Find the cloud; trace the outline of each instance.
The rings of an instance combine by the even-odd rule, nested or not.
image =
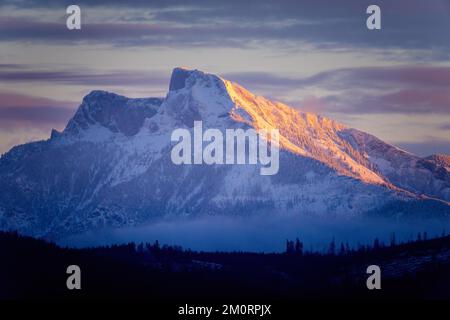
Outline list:
[[[225,78],[238,82],[253,91],[260,92],[265,95],[311,112],[322,113],[369,114],[397,113],[402,114],[450,114],[450,67],[424,66],[400,66],[396,67],[368,67],[339,69],[326,71],[307,77],[286,77],[264,72],[245,72],[224,74]],[[169,78],[168,73],[125,70],[104,72],[84,70],[73,70],[69,69],[57,71],[46,70],[34,71],[26,69],[19,65],[11,67],[0,69],[0,81],[7,83],[15,83],[46,82],[58,85],[68,85],[91,86],[95,88],[110,86],[117,87],[141,87],[166,88]],[[327,94],[320,96],[312,94],[298,95],[300,89],[307,93],[312,89],[319,89]],[[48,102],[42,102],[41,105],[48,105]],[[10,97],[10,101],[15,100]]]
[[[49,130],[53,127],[60,127],[65,124],[73,115],[75,111],[75,103],[67,101],[61,101],[38,97],[6,92],[0,92],[0,124],[3,130],[7,129],[12,130],[22,127],[30,127]]]
[[[325,112],[360,114],[391,114],[389,113],[414,115],[421,114],[443,114],[450,117],[450,92],[446,90],[424,90],[404,89],[385,94],[367,94],[356,91],[352,94],[349,90],[342,94],[317,98],[320,102],[320,106],[319,111]],[[308,100],[303,100],[300,105],[308,108]]]
[[[40,124],[57,124],[66,123],[74,113],[74,110],[66,108],[61,107],[43,106],[37,106],[33,107],[4,107],[0,108],[0,116],[2,125],[12,126],[16,126],[18,123],[22,124],[26,122],[31,123],[36,127]]]
[[[33,141],[36,141],[46,139],[50,136],[50,129],[46,128],[24,127],[20,127],[6,128],[0,125],[0,155],[6,152],[15,146]]]
[[[69,101],[62,101],[40,97],[33,96],[27,95],[11,92],[0,91],[0,108],[11,107],[29,107],[42,106],[44,105],[54,107],[60,106],[71,107],[75,107],[76,103]]]
[[[450,123],[449,123],[447,124],[446,124],[439,126],[439,129],[442,130],[450,130]]]
[[[57,71],[45,70],[41,71],[23,70],[15,65],[13,71],[11,68],[2,70],[0,67],[0,81],[13,83],[18,82],[50,82],[56,84],[61,84],[103,86],[138,86],[142,85],[159,87],[168,85],[168,77],[166,74],[154,72],[136,71],[127,70],[123,71],[100,72],[85,70],[67,70]]]
[[[250,88],[262,91],[276,92],[280,94],[277,98],[306,110],[316,112],[351,113],[357,114],[378,113],[421,114],[427,113],[450,114],[450,67],[432,66],[397,66],[395,67],[369,67],[338,69],[318,73],[309,77],[298,78],[290,77],[282,77],[268,73],[253,72],[249,73],[232,73],[226,76]],[[313,89],[319,89],[329,93],[323,96],[308,95],[296,100],[292,98],[299,89],[306,91]],[[288,98],[283,100],[283,96]]]
[[[49,137],[51,129],[54,128],[60,130],[64,128],[68,121],[74,114],[77,103],[69,101],[63,101],[28,95],[19,94],[14,92],[10,92],[0,91],[0,154],[19,144],[44,139]]]
[[[225,73],[224,77],[241,84],[253,91],[259,92],[274,99],[282,101],[305,110],[320,113],[380,114],[384,113],[417,114],[433,113],[450,115],[450,67],[424,66],[398,66],[396,67],[369,67],[338,69],[318,73],[308,77],[286,77],[264,72],[253,72]],[[32,71],[18,65],[0,69],[0,81],[7,83],[47,82],[59,85],[68,85],[91,86],[95,88],[110,86],[125,87],[141,87],[166,88],[169,78],[168,73],[125,70],[104,72],[84,70],[66,70],[54,71],[48,70]],[[307,93],[312,89],[319,89],[327,94],[320,96],[309,94],[302,96],[297,93],[300,89]]]
[[[382,30],[378,32],[369,32],[364,24],[367,17],[365,10],[373,2],[368,0],[349,0],[344,3],[332,0],[315,0],[267,1],[262,0],[238,1],[146,1],[142,0],[126,1],[105,0],[93,1],[77,1],[88,17],[80,32],[67,32],[62,14],[55,14],[55,22],[45,22],[19,18],[21,10],[25,8],[37,8],[41,10],[61,10],[67,5],[67,1],[34,1],[15,1],[7,0],[4,4],[11,14],[0,19],[0,40],[7,41],[84,42],[105,43],[116,45],[152,46],[150,45],[175,47],[184,46],[244,47],[250,44],[268,45],[272,42],[289,42],[294,47],[305,43],[318,48],[353,50],[359,48],[367,48],[387,51],[393,48],[425,50],[435,59],[443,59],[448,58],[450,25],[448,17],[450,6],[448,2],[440,0],[429,0],[425,2],[420,0],[378,1],[382,11]],[[102,10],[116,12],[109,22],[98,23],[106,13],[102,14]],[[416,55],[417,60],[426,56]],[[409,51],[402,54],[415,54]]]
[[[448,87],[450,84],[450,67],[436,66],[415,66],[405,65],[407,66],[387,67],[366,67],[341,69],[326,71],[305,79],[304,82],[307,85],[315,85],[320,84],[332,89],[344,89],[350,87],[364,87],[387,88],[394,86],[406,87],[406,86],[423,88],[424,87]]]
[[[225,73],[223,76],[227,79],[229,79],[243,85],[245,85],[264,88],[264,87],[281,89],[284,88],[290,90],[307,85],[307,79],[302,78],[284,77],[276,75],[271,73],[263,72],[235,72],[233,73]]]
[[[428,137],[428,138],[422,141],[414,142],[396,142],[396,145],[415,154],[422,156],[427,156],[435,154],[446,154],[450,155],[450,139],[444,139],[432,137]]]
[[[244,28],[233,25],[224,25],[220,26],[214,25],[188,26],[169,25],[150,23],[119,22],[83,23],[80,31],[68,32],[64,22],[52,22],[32,20],[28,18],[18,18],[0,17],[0,41],[23,41],[40,43],[73,45],[81,43],[94,44],[107,44],[118,47],[164,46],[169,47],[203,46],[220,47],[248,47],[249,42],[260,39],[254,37],[259,28]],[[267,39],[279,36],[281,41],[283,30],[276,32],[269,29],[269,33],[278,33],[273,35],[265,35]]]
[[[230,79],[234,79],[239,82],[259,85],[263,85],[281,87],[289,87],[290,89],[303,88],[318,86],[332,90],[339,90],[351,88],[377,88],[382,89],[396,87],[436,88],[439,87],[446,88],[450,86],[450,67],[440,66],[421,66],[403,65],[405,66],[373,67],[347,68],[330,70],[318,73],[308,77],[282,77],[270,73],[260,72],[254,72],[230,73],[226,74]]]
[[[9,69],[16,69],[23,68],[27,67],[25,65],[15,64],[10,64],[0,63],[0,70]]]

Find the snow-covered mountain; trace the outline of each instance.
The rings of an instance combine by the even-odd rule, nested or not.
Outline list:
[[[383,142],[375,137],[321,116],[304,112],[254,94],[237,84],[201,71],[175,68],[172,74],[169,91],[165,98],[132,99],[102,91],[94,91],[87,95],[63,132],[52,131],[50,139],[14,147],[0,159],[0,229],[16,229],[24,233],[56,239],[61,237],[107,226],[117,227],[132,226],[168,218],[191,217],[210,215],[287,215],[310,214],[328,216],[362,216],[366,214],[433,216],[450,215],[450,169],[436,158],[422,159]],[[202,120],[204,128],[228,129],[253,128],[258,131],[276,129],[280,132],[280,161],[278,173],[272,176],[259,175],[259,165],[174,165],[170,157],[172,147],[171,134],[177,127],[191,130],[196,120]]]
[[[450,155],[441,154],[437,154],[425,158],[424,160],[432,163],[435,165],[436,165],[437,170],[441,170],[444,174],[444,171],[440,168],[443,167],[448,171],[450,170]]]

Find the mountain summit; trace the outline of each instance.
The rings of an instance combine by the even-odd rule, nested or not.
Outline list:
[[[348,127],[325,117],[300,111],[284,104],[255,95],[241,86],[218,76],[195,70],[175,67],[170,80],[169,90],[165,98],[149,98],[133,99],[102,91],[94,91],[87,95],[63,132],[52,134],[50,139],[14,147],[0,159],[0,229],[15,229],[27,234],[55,239],[107,226],[112,227],[134,226],[167,218],[194,217],[209,215],[248,215],[299,214],[358,216],[377,214],[403,216],[450,215],[450,174],[443,157],[426,159],[415,156],[386,143],[369,134]],[[253,128],[257,131],[276,129],[280,132],[279,148],[280,156],[279,173],[273,176],[259,176],[259,165],[176,165],[171,162],[171,133],[178,128],[193,130],[194,121],[202,121],[204,127],[220,130]]]

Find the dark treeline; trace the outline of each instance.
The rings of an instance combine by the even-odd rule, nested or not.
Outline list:
[[[18,235],[17,233],[0,233],[0,298],[149,298],[161,300],[174,299],[199,299],[216,300],[234,298],[270,299],[329,298],[337,297],[344,298],[434,298],[450,298],[450,235],[432,239],[423,233],[414,241],[398,244],[394,234],[387,245],[375,238],[373,244],[351,248],[348,244],[331,241],[328,250],[321,252],[307,251],[300,239],[286,240],[286,253],[224,252],[197,252],[177,246],[162,245],[157,241],[145,243],[133,243],[81,249],[62,248],[52,243]],[[367,290],[365,283],[367,278],[366,267],[373,264],[379,265],[383,274],[383,290],[376,292]],[[68,291],[65,285],[67,277],[66,267],[73,264],[80,266],[82,273],[82,291]]]
[[[323,251],[316,251],[312,250],[308,251],[304,251],[304,243],[297,238],[294,240],[286,240],[285,253],[292,255],[317,255],[315,254],[324,255],[352,255],[370,252],[375,252],[382,249],[386,252],[390,251],[395,252],[408,248],[410,244],[414,244],[414,247],[425,247],[430,244],[435,245],[433,241],[429,242],[426,240],[429,240],[428,233],[426,231],[417,233],[416,239],[412,239],[403,241],[397,241],[396,233],[391,233],[388,244],[376,237],[371,244],[359,244],[355,247],[351,247],[348,242],[340,242],[338,245],[333,237],[329,244],[327,250]],[[445,229],[443,230],[440,236],[434,238],[439,240],[447,236]]]

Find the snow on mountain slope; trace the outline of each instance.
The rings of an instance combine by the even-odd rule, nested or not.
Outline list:
[[[237,84],[225,81],[228,91],[235,106],[231,113],[236,121],[242,121],[257,129],[279,129],[281,136],[280,147],[299,155],[311,157],[336,169],[338,173],[357,178],[368,183],[387,184],[384,179],[370,168],[370,163],[354,149],[345,140],[340,137],[338,133],[346,128],[345,126],[332,120],[314,114],[301,112],[286,105],[272,102],[262,97],[255,96]],[[249,116],[251,120],[246,120],[240,114],[241,109]]]
[[[450,171],[450,155],[441,154],[438,154],[434,155],[424,158],[425,161],[427,161],[431,162],[440,167],[444,167],[447,171]]]
[[[201,71],[175,68],[171,77],[168,94],[165,98],[131,99],[111,93],[96,90],[86,96],[76,113],[62,133],[53,131],[50,139],[15,147],[0,159],[0,229],[16,229],[28,234],[56,239],[69,235],[108,226],[116,227],[133,226],[163,219],[212,215],[230,215],[301,214],[358,216],[381,209],[395,214],[400,206],[408,207],[408,214],[423,216],[450,214],[450,208],[447,202],[420,198],[405,190],[425,194],[448,201],[448,175],[442,176],[436,173],[439,169],[430,170],[419,166],[420,159],[386,144],[367,134],[354,130],[327,118],[304,112],[254,95],[239,85]],[[171,133],[178,128],[193,130],[193,123],[201,119],[204,128],[215,128],[221,131],[239,128],[276,129],[280,131],[280,157],[279,172],[271,177],[259,175],[260,165],[174,165],[171,160]]]
[[[450,202],[450,174],[440,162],[434,162],[414,155],[388,144],[369,134],[353,129],[346,129],[340,133],[344,137],[361,153],[367,155],[368,159],[381,174],[387,178],[390,182],[399,187],[418,194],[423,194],[445,200]]]

